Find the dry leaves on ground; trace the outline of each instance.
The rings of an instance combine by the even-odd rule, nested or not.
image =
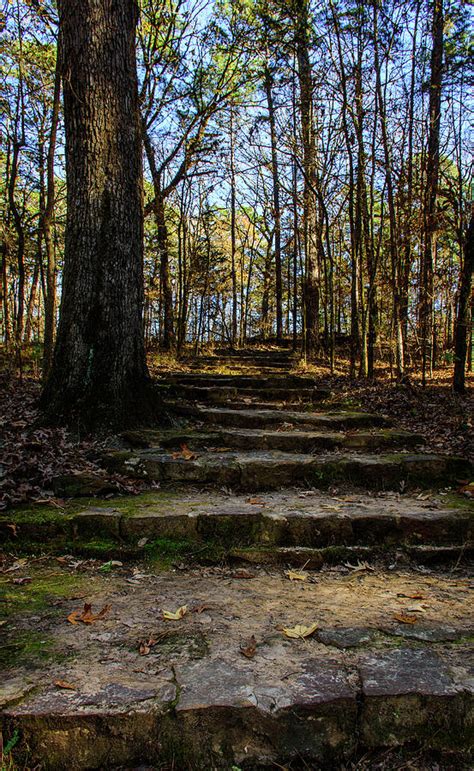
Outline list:
[[[244,643],[240,645],[240,653],[245,657],[249,659],[253,658],[255,656],[257,647],[257,643],[256,639],[253,634],[249,639],[249,640]]]
[[[290,570],[289,570],[285,572],[285,574],[290,581],[301,581],[305,582],[308,581],[308,574],[294,571]]]
[[[188,444],[181,444],[179,451],[172,452],[171,455],[174,460],[182,460],[189,461],[197,459],[198,455],[189,449]]]
[[[294,639],[304,639],[314,634],[317,629],[318,625],[315,623],[309,626],[298,624],[291,628],[283,628],[283,633],[286,637]]]
[[[91,604],[85,602],[84,607],[85,608],[72,611],[67,618],[68,622],[76,626],[80,622],[87,624],[91,624],[103,619],[107,615],[112,605],[106,605],[96,614],[93,613]]]
[[[54,683],[55,686],[62,689],[71,690],[73,691],[76,690],[76,686],[66,681],[62,680],[55,680]]]
[[[179,607],[176,612],[173,612],[165,610],[162,611],[162,615],[164,620],[179,620],[184,617],[188,610],[187,605],[182,605],[184,606]]]

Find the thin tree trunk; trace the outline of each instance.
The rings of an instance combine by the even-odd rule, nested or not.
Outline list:
[[[304,345],[305,355],[311,359],[320,349],[319,319],[320,301],[320,280],[317,237],[318,229],[315,192],[317,188],[316,171],[316,152],[313,113],[313,81],[309,51],[309,7],[308,0],[296,0],[296,25],[295,36],[300,92],[300,108],[303,155],[304,188],[303,193],[303,216],[305,259],[304,299]]]
[[[277,342],[282,339],[283,333],[282,290],[281,234],[280,186],[277,150],[277,142],[275,112],[273,96],[273,78],[268,64],[265,64],[265,88],[269,118],[271,147],[272,168],[273,196],[274,238],[275,274],[276,331]]]
[[[426,160],[426,187],[423,216],[423,229],[424,241],[422,257],[420,283],[420,321],[422,352],[422,384],[426,384],[427,372],[431,373],[433,360],[433,298],[434,284],[433,267],[436,244],[436,210],[438,187],[440,152],[440,131],[442,76],[444,39],[444,23],[443,0],[433,0],[431,69],[429,93],[429,123],[428,150]]]
[[[153,210],[157,228],[157,245],[160,268],[160,276],[162,303],[163,322],[161,343],[163,350],[168,351],[174,347],[175,339],[172,286],[169,265],[168,233],[167,229],[165,211],[165,201],[159,172],[156,165],[154,150],[148,133],[143,128],[143,138],[146,155],[152,178],[154,193]]]
[[[47,158],[47,170],[46,203],[42,219],[41,226],[46,255],[46,274],[45,278],[46,292],[44,299],[45,307],[44,330],[43,377],[46,378],[51,368],[54,348],[54,343],[56,318],[56,255],[52,230],[55,200],[55,155],[60,107],[61,77],[61,67],[59,57],[60,43],[58,40],[58,50],[56,64],[53,103],[51,118],[51,125]]]
[[[461,277],[455,339],[455,359],[453,385],[454,391],[461,394],[465,392],[465,377],[470,323],[472,322],[470,313],[472,284],[472,277],[474,270],[474,208],[473,206],[466,235],[463,266]]]
[[[234,118],[233,105],[231,105],[230,112],[230,171],[231,215],[231,272],[232,294],[232,313],[231,336],[231,343],[234,347],[237,340],[237,309],[238,305],[237,296],[236,246],[236,191],[235,168],[235,148],[234,125]]]

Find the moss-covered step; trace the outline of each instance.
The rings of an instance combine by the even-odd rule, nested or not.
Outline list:
[[[467,557],[472,546],[474,519],[471,512],[464,508],[442,509],[408,497],[379,500],[365,496],[342,502],[321,494],[302,498],[297,492],[276,493],[253,497],[181,492],[173,494],[158,491],[133,498],[122,498],[86,506],[73,500],[65,510],[21,509],[3,514],[0,518],[0,539],[6,551],[30,553],[36,551],[60,553],[71,552],[100,557],[122,555],[129,558],[155,549],[164,556],[170,544],[181,544],[183,549],[175,554],[176,558],[199,553],[206,561],[221,560],[225,550],[241,547],[290,547],[328,550],[328,558],[348,559],[348,554],[340,549],[360,548],[383,554],[400,548],[410,556],[417,556],[413,549],[435,548],[441,551],[427,555],[434,560],[450,562],[453,556],[449,549],[455,547]],[[279,557],[271,551],[266,552],[268,560],[278,561]],[[202,551],[204,545],[212,545],[212,549]]]
[[[324,489],[334,483],[352,485],[376,490],[425,488],[434,485],[450,484],[457,479],[471,478],[472,465],[462,457],[409,453],[400,453],[373,455],[362,454],[344,455],[335,454],[315,455],[278,452],[206,452],[192,455],[147,449],[133,451],[116,451],[108,453],[101,459],[104,466],[109,472],[130,473],[131,468],[138,475],[154,481],[230,488],[249,492],[276,489],[297,484],[306,484]]]
[[[36,609],[12,613],[8,634],[14,638],[19,629],[50,646],[53,656],[13,660],[3,668],[0,690],[0,725],[7,754],[1,760],[11,768],[89,769],[150,767],[200,770],[284,766],[337,768],[369,750],[391,747],[419,758],[424,751],[449,752],[451,768],[468,768],[473,722],[472,653],[467,577],[410,575],[405,572],[320,574],[315,582],[306,568],[306,581],[290,581],[283,571],[274,570],[179,571],[154,574],[142,566],[139,571],[118,567],[107,575],[93,565],[83,568],[91,583],[74,598],[69,589],[61,596],[55,595],[56,613],[44,625]],[[91,624],[67,623],[68,614],[90,602],[93,612],[109,606],[103,617]],[[423,594],[425,610],[405,629],[398,619],[414,603],[406,595]],[[284,631],[298,624],[315,627],[306,639],[289,638]],[[44,580],[33,563],[15,570],[16,577]],[[175,621],[165,621],[161,611],[186,606],[186,615]],[[66,561],[54,571],[76,572]],[[51,572],[51,565],[43,565],[42,572]]]
[[[316,431],[275,431],[260,429],[227,429],[215,427],[208,432],[200,430],[171,430],[167,431],[137,430],[123,432],[122,437],[129,446],[143,448],[163,447],[168,448],[178,448],[185,443],[190,449],[206,447],[222,447],[245,450],[277,450],[285,452],[312,453],[322,450],[351,449],[374,451],[385,448],[412,448],[422,443],[423,438],[415,433],[396,429],[377,429],[346,432]]]
[[[202,402],[220,404],[231,401],[237,398],[252,398],[258,396],[260,400],[288,402],[303,400],[307,402],[314,403],[326,398],[328,394],[327,390],[320,389],[316,387],[308,388],[291,388],[287,387],[269,388],[238,387],[227,385],[204,386],[188,384],[177,384],[169,387],[169,396],[180,396],[185,399]]]
[[[238,388],[254,388],[260,391],[270,388],[318,388],[318,390],[324,391],[329,395],[330,389],[319,384],[315,378],[310,377],[286,374],[273,376],[224,375],[217,373],[211,375],[196,373],[177,373],[165,376],[162,382],[173,385],[178,384],[194,385],[203,387],[226,386]]]
[[[247,357],[237,358],[229,356],[218,356],[214,357],[200,357],[194,360],[193,364],[195,368],[212,367],[212,368],[227,367],[237,373],[243,370],[247,370],[251,369],[257,372],[263,372],[268,373],[288,371],[293,365],[293,361],[289,359],[273,359],[262,357]]]
[[[225,408],[208,408],[171,402],[169,406],[179,414],[197,419],[203,422],[213,425],[230,426],[238,428],[262,428],[277,426],[287,430],[295,426],[302,426],[326,428],[334,430],[343,429],[354,429],[368,427],[387,427],[391,425],[391,421],[382,415],[359,412],[342,411],[338,412],[302,412],[278,409],[259,409],[237,410]]]

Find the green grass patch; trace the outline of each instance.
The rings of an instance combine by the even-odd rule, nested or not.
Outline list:
[[[202,543],[185,539],[180,540],[176,540],[168,538],[159,538],[145,545],[144,550],[146,561],[151,563],[155,569],[168,570],[175,564],[181,562],[198,562],[213,563],[222,561],[225,557],[226,551],[222,546],[213,541],[209,541]]]

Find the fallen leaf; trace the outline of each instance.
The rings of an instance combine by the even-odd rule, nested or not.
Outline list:
[[[285,572],[285,574],[291,582],[292,581],[307,581],[308,579],[308,575],[306,574],[289,570]]]
[[[298,624],[292,628],[283,628],[283,632],[286,637],[290,638],[299,639],[303,639],[308,637],[312,635],[317,629],[317,624],[315,623],[308,627],[300,624]]]
[[[12,583],[16,585],[21,585],[28,584],[32,582],[32,578],[30,577],[22,577],[20,578],[15,578],[11,580],[11,584]]]
[[[11,530],[14,537],[17,537],[18,533],[17,532],[17,525],[13,523],[9,524],[7,524],[6,527]]]
[[[256,639],[253,634],[246,643],[240,645],[240,653],[245,657],[250,659],[254,657],[256,653],[257,643]]]
[[[178,620],[182,618],[187,612],[187,605],[182,606],[174,613],[169,611],[163,610],[163,619],[168,620]]]
[[[144,537],[139,540],[137,546],[140,548],[144,547],[148,541],[148,538]]]
[[[416,616],[412,616],[401,614],[394,614],[394,619],[404,624],[414,624],[418,621]]]
[[[91,604],[85,602],[83,610],[77,610],[73,611],[68,615],[67,620],[70,624],[76,625],[80,622],[87,624],[91,624],[98,620],[103,619],[110,609],[112,605],[106,605],[96,614],[93,613]]]
[[[181,450],[171,453],[173,459],[178,460],[183,460],[188,461],[196,459],[198,457],[197,454],[191,451],[186,444],[181,444],[180,449]]]
[[[150,638],[146,641],[141,641],[139,644],[139,655],[147,655],[151,652],[151,648],[155,645],[157,641],[154,638]]]
[[[76,686],[63,680],[54,680],[54,685],[58,687],[58,688],[70,690],[76,690]]]
[[[344,566],[350,569],[354,573],[366,571],[373,572],[375,571],[375,568],[370,565],[365,561],[358,561],[356,565],[353,565],[349,563],[344,563]]]
[[[266,502],[262,499],[257,497],[253,498],[252,497],[248,499],[247,498],[246,503],[253,505],[262,505],[262,506],[266,505]]]

